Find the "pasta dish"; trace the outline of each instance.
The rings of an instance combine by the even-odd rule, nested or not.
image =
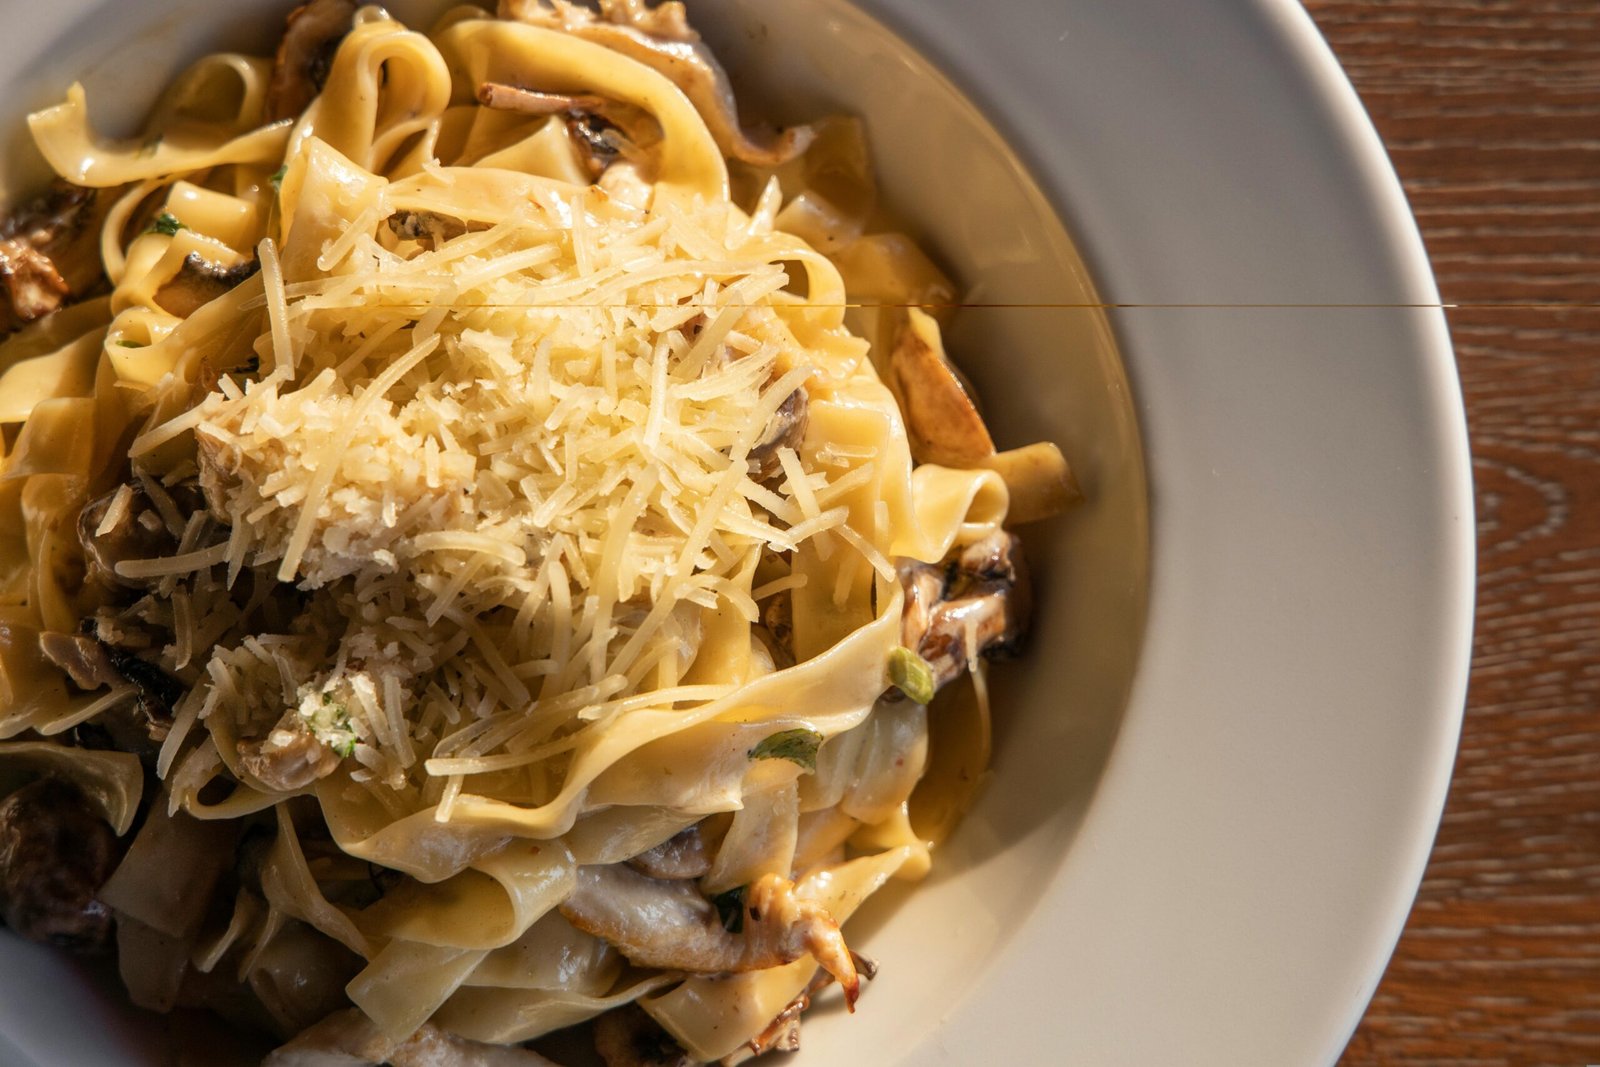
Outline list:
[[[877,966],[848,945],[841,926],[888,879],[917,880],[981,783],[989,755],[985,660],[1015,651],[1027,628],[1029,584],[1014,526],[1061,512],[1077,491],[1053,444],[999,451],[941,340],[956,290],[924,252],[879,213],[862,123],[842,116],[777,130],[741,121],[726,76],[675,2],[504,0],[497,12],[458,6],[423,33],[351,0],[312,0],[292,13],[275,56],[207,55],[169,85],[137,138],[112,142],[93,129],[81,85],[28,123],[58,182],[3,222],[0,369],[0,768],[0,909],[15,932],[85,953],[112,953],[132,1001],[145,1008],[201,1007],[276,1039],[267,1064],[549,1064],[534,1040],[583,1023],[608,1067],[733,1062],[798,1044],[803,1012],[833,994],[853,1010]]]

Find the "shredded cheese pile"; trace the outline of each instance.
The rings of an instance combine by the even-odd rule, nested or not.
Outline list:
[[[397,239],[369,213],[323,253],[326,277],[276,290],[269,265],[270,372],[242,386],[229,378],[164,433],[194,428],[207,500],[231,530],[222,555],[231,581],[243,568],[276,565],[276,576],[312,594],[302,624],[326,635],[296,656],[274,654],[297,725],[395,790],[411,788],[418,752],[459,791],[461,774],[518,767],[571,749],[576,731],[626,709],[713,699],[727,687],[681,685],[698,644],[703,609],[725,603],[753,621],[752,577],[765,549],[782,552],[843,526],[847,510],[829,503],[850,488],[803,468],[793,447],[778,449],[781,476],[758,483],[749,456],[791,395],[818,375],[790,328],[784,266],[740,251],[760,235],[748,217],[729,207],[644,213],[594,189],[523,216],[437,242]]]

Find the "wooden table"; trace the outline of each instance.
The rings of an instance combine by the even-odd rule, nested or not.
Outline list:
[[[1473,669],[1464,733],[1449,802],[1419,897],[1387,974],[1340,1064],[1475,1067],[1600,1064],[1600,0],[1304,0],[1366,103],[1399,171],[1432,257],[1455,341],[1471,431],[1478,513],[1479,579]]]

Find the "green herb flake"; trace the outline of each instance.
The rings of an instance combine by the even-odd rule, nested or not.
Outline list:
[[[356,739],[352,736],[347,739],[332,746],[333,751],[342,758],[348,758],[353,755],[356,744]]]
[[[712,897],[712,903],[717,911],[723,927],[730,932],[737,934],[743,931],[745,913],[744,908],[748,886],[740,886]]]
[[[932,666],[913,650],[902,646],[896,648],[889,654],[888,673],[890,683],[917,704],[926,705],[931,702],[936,691],[935,676]]]
[[[125,339],[121,339],[116,342],[118,347],[133,349],[141,348],[148,346],[143,342]]]
[[[811,772],[816,771],[818,750],[823,740],[821,733],[805,728],[797,728],[770,735],[747,752],[750,759],[786,759]]]
[[[169,212],[164,211],[156,218],[149,230],[171,237],[176,235],[180,230],[187,228],[183,222]]]
[[[284,164],[271,176],[269,180],[275,190],[281,190],[282,183],[287,173],[287,164]]]

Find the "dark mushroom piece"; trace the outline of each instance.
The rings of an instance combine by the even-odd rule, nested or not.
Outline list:
[[[401,1043],[386,1039],[375,1024],[359,1009],[351,1008],[334,1013],[300,1033],[293,1040],[269,1054],[262,1062],[263,1067],[375,1067],[381,1063],[394,1067],[559,1067],[532,1049],[491,1045],[459,1037],[428,1023]]]
[[[936,321],[918,309],[910,309],[897,329],[888,360],[887,382],[902,411],[913,458],[919,463],[930,463],[955,468],[978,467],[997,450],[979,411],[968,383],[946,356]]]
[[[595,1020],[593,1031],[595,1050],[608,1067],[694,1067],[695,1062],[669,1033],[636,1004],[628,1004],[605,1013]]]
[[[79,514],[78,535],[91,580],[112,588],[141,589],[155,583],[147,579],[125,577],[116,571],[117,564],[125,561],[158,558],[176,552],[178,540],[139,481],[133,481],[88,503]],[[198,486],[173,486],[166,491],[182,519],[205,507],[205,500]]]
[[[470,232],[478,232],[489,228],[487,224],[467,221],[430,211],[401,211],[389,217],[387,223],[391,231],[400,239],[422,242],[435,249],[444,243]]]
[[[500,16],[554,28],[602,45],[655,70],[681,89],[704,119],[722,154],[755,166],[774,168],[802,154],[814,138],[814,130],[805,126],[751,133],[740,125],[735,98],[727,74],[693,28],[687,24],[683,4],[666,3],[650,9],[635,0],[602,0],[598,14],[580,6],[564,5],[557,11],[536,0],[501,0]]]
[[[899,575],[906,595],[902,621],[902,644],[919,654],[932,668],[937,689],[967,670],[969,655],[991,658],[1015,653],[1026,632],[1031,606],[1027,573],[1018,538],[999,530],[964,549],[946,564],[929,564],[913,561],[901,562]]]
[[[99,221],[109,199],[96,191],[57,180],[47,193],[0,222],[0,275],[8,299],[0,310],[0,333],[9,332],[90,294],[102,282],[103,274],[98,252]]]
[[[84,954],[102,953],[109,947],[113,926],[112,912],[95,897],[117,864],[117,844],[111,828],[94,812],[78,789],[61,779],[45,778],[26,785],[0,803],[0,912],[6,924],[23,937]]]
[[[790,963],[809,953],[839,981],[851,1010],[861,988],[856,966],[836,922],[820,904],[797,897],[793,883],[773,875],[764,876],[745,889],[740,908],[726,925],[718,907],[701,894],[694,882],[653,879],[623,864],[579,867],[575,890],[559,909],[576,928],[606,940],[636,966],[705,974],[748,972]]]
[[[701,824],[697,823],[664,842],[628,860],[629,866],[652,878],[668,880],[692,880],[704,876],[711,868],[712,858],[702,833]]]
[[[351,30],[358,5],[352,0],[311,0],[292,11],[288,17],[284,36],[278,50],[266,97],[267,120],[272,122],[300,116],[320,92],[327,79],[339,44]]]
[[[558,94],[541,92],[496,82],[486,82],[478,89],[478,100],[484,107],[538,116],[563,116],[569,136],[591,177],[597,179],[619,160],[639,161],[641,147],[654,138],[644,126],[653,120],[636,108],[593,94]]]
[[[181,318],[187,318],[201,307],[225,294],[259,271],[259,262],[252,259],[230,268],[206,259],[197,253],[190,253],[185,259],[177,274],[161,286],[153,296],[154,303],[167,312]]]
[[[749,453],[747,459],[751,479],[760,482],[770,481],[783,472],[778,451],[785,447],[797,450],[804,438],[809,424],[809,400],[805,388],[797,388],[782,403]]]
[[[141,739],[127,737],[126,722],[114,715],[105,724],[114,737],[128,743],[117,746],[133,751],[141,751],[147,742],[159,743],[165,739],[173,721],[174,708],[187,692],[185,685],[158,666],[128,651],[114,647],[92,636],[44,632],[39,637],[40,648],[45,657],[62,669],[78,688],[86,690],[129,684],[135,687],[139,724],[145,736]]]
[[[265,738],[238,742],[240,767],[269,791],[282,793],[296,792],[331,774],[340,764],[342,757],[312,733],[296,709],[291,708]]]

